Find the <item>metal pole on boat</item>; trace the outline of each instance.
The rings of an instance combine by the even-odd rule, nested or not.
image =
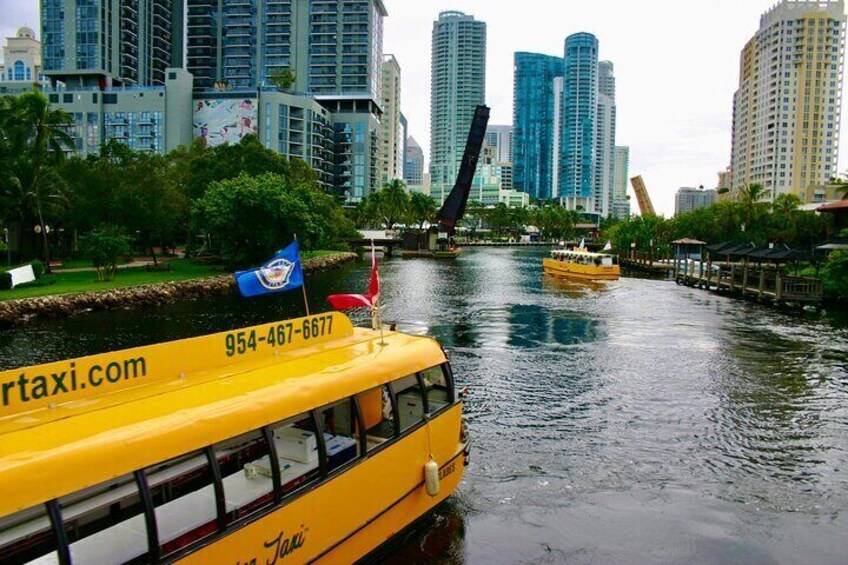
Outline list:
[[[303,279],[301,287],[302,289],[305,308],[306,316],[310,316],[310,312],[307,295],[305,284],[305,277],[302,272],[302,264],[301,266],[301,272]],[[297,236],[295,232],[294,237],[295,242],[297,242]]]

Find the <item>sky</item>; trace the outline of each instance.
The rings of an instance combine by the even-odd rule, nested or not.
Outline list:
[[[675,191],[682,186],[715,188],[718,172],[729,166],[730,158],[733,92],[738,88],[739,52],[758,29],[760,15],[778,0],[596,0],[524,0],[520,2],[484,0],[383,0],[389,13],[384,24],[384,53],[394,53],[402,69],[402,110],[409,122],[409,132],[429,155],[430,71],[431,26],[442,10],[461,10],[487,23],[487,103],[492,109],[490,124],[512,124],[513,54],[518,50],[562,56],[565,37],[575,32],[592,32],[599,39],[600,59],[614,62],[617,91],[617,144],[630,146],[630,176],[642,175],[658,213],[673,215]],[[38,29],[38,0],[0,0],[0,35],[8,38],[22,24]],[[848,113],[843,112],[839,172],[848,169]],[[630,208],[639,212],[634,196]]]

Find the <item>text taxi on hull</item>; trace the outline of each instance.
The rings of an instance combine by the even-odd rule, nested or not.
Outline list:
[[[432,339],[354,327],[345,315],[335,312],[234,331],[49,364],[0,372],[0,563],[102,564],[137,563],[234,564],[349,563],[364,557],[454,492],[467,464],[468,447],[452,373],[442,348]]]
[[[620,275],[620,268],[614,255],[610,254],[589,252],[582,244],[577,247],[570,249],[555,249],[551,251],[551,257],[543,259],[543,268],[545,273],[551,275],[586,281],[611,281],[618,280]]]

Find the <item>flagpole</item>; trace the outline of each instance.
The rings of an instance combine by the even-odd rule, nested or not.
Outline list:
[[[301,267],[302,284],[301,286],[303,294],[304,304],[305,306],[306,316],[310,316],[310,312],[305,284],[305,274],[303,273],[302,262],[300,260],[299,247],[298,245],[298,259],[300,263]],[[297,236],[294,232],[294,239],[297,243]]]

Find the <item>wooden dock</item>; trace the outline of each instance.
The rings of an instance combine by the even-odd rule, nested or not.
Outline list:
[[[817,278],[788,275],[775,268],[764,267],[733,263],[729,264],[695,263],[688,264],[688,269],[682,269],[675,274],[677,284],[717,291],[779,305],[791,304],[800,306],[812,304],[818,306],[823,300],[823,281]]]
[[[673,275],[675,265],[672,259],[665,257],[655,257],[653,254],[631,251],[626,254],[619,254],[619,263],[623,269],[646,274],[664,277]]]

